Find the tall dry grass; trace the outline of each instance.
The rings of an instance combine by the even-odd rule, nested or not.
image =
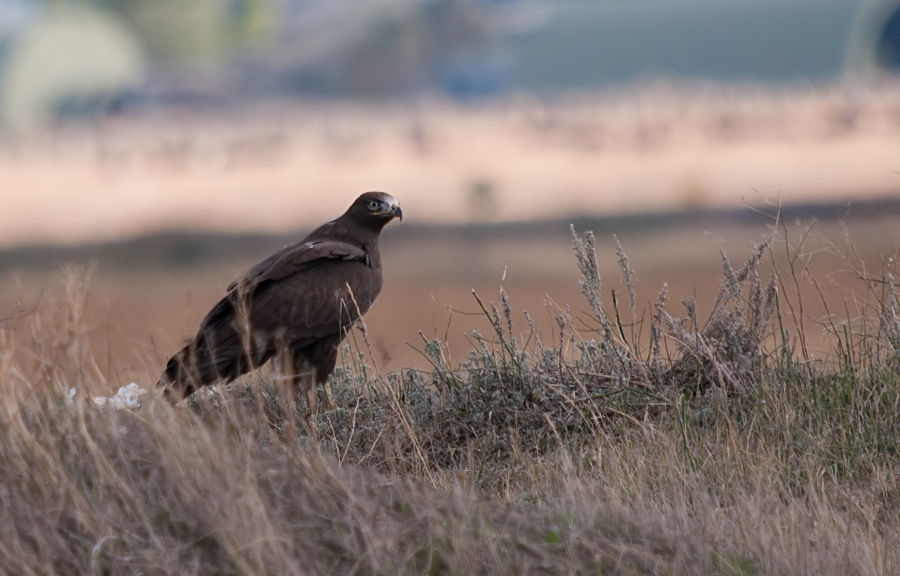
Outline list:
[[[175,409],[150,394],[138,409],[116,410],[91,403],[90,396],[110,387],[101,352],[87,346],[84,296],[89,274],[71,269],[65,276],[66,296],[55,313],[22,311],[31,337],[0,330],[0,569],[11,574],[329,574],[557,574],[890,574],[900,572],[900,393],[900,304],[894,284],[895,260],[886,260],[880,273],[859,270],[867,295],[854,318],[829,315],[823,322],[835,345],[829,360],[816,360],[808,353],[807,334],[789,332],[788,326],[803,326],[804,310],[790,285],[805,281],[797,250],[775,238],[757,248],[740,267],[723,258],[722,285],[709,317],[699,318],[695,301],[671,304],[664,286],[652,308],[643,311],[634,296],[635,274],[621,245],[615,241],[625,289],[609,298],[599,273],[593,235],[572,235],[590,316],[560,310],[554,334],[515,333],[513,304],[502,290],[497,305],[475,295],[486,329],[472,334],[472,350],[464,363],[451,366],[443,342],[423,336],[421,350],[433,369],[383,374],[370,350],[365,326],[353,335],[315,413],[278,387],[266,371],[198,395]],[[785,249],[788,257],[772,277],[760,277],[760,265]]]

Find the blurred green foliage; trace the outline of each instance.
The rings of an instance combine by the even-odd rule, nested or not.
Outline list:
[[[239,51],[264,47],[271,43],[277,31],[277,16],[276,3],[271,0],[81,0],[114,12],[131,25],[144,40],[153,57],[164,59],[215,59],[228,56]]]

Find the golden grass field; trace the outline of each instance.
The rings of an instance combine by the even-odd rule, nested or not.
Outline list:
[[[776,203],[840,202],[894,196],[900,188],[897,148],[900,135],[900,86],[890,84],[877,88],[846,86],[765,90],[748,86],[686,89],[665,85],[602,95],[539,100],[518,97],[482,104],[452,104],[432,99],[378,104],[314,102],[301,104],[263,103],[222,111],[179,109],[103,119],[89,125],[68,125],[0,143],[0,246],[48,242],[73,243],[126,238],[158,230],[289,232],[308,228],[338,215],[362,191],[381,188],[400,198],[409,221],[424,223],[461,223],[725,208]]]
[[[109,119],[2,142],[0,156],[0,476],[0,573],[71,574],[878,574],[900,574],[900,378],[900,304],[896,291],[900,214],[889,200],[900,179],[900,110],[895,86],[764,91],[652,89],[550,103],[522,100],[468,106],[429,101],[400,105],[273,104],[225,115],[190,110]],[[262,373],[173,409],[150,394],[140,407],[117,411],[90,401],[131,382],[152,389],[168,356],[180,348],[232,279],[285,242],[340,212],[360,190],[384,188],[400,198],[406,221],[392,224],[383,235],[384,290],[365,319],[372,353],[357,330],[330,388],[335,404],[309,414],[303,399],[289,398]],[[596,233],[600,299],[614,332],[579,289],[580,275],[566,222],[590,223]],[[204,237],[159,252],[159,239],[177,230],[266,236]],[[807,207],[782,220],[755,213],[779,205],[849,203],[842,211]],[[613,235],[620,241],[637,282],[634,321]],[[482,313],[471,290],[501,307],[497,322]],[[652,220],[603,216],[674,211],[682,215]],[[510,296],[510,329],[500,302],[500,288]],[[699,327],[681,302],[695,298]],[[662,286],[668,287],[668,306],[655,307]],[[228,247],[207,253],[197,247],[215,241]],[[769,238],[760,260],[743,264]],[[150,231],[161,236],[125,243]]]

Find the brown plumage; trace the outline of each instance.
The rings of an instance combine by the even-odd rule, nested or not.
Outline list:
[[[343,215],[321,226],[297,244],[288,246],[256,265],[229,286],[226,295],[204,318],[194,339],[169,361],[159,383],[173,402],[185,398],[201,386],[234,379],[274,358],[278,370],[289,377],[295,385],[308,390],[310,386],[325,382],[335,367],[338,346],[351,326],[369,309],[382,288],[382,273],[378,242],[379,233],[390,220],[403,217],[399,205],[392,196],[379,192],[368,192],[360,196]]]

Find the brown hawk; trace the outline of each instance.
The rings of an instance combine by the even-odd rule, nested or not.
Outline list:
[[[382,269],[378,244],[379,232],[394,218],[403,218],[397,199],[383,192],[367,192],[358,197],[343,215],[319,227],[300,242],[284,248],[253,267],[229,286],[225,295],[204,318],[194,339],[169,361],[159,383],[172,401],[178,401],[205,385],[232,380],[274,358],[280,371],[285,371],[295,386],[308,393],[311,386],[325,382],[335,367],[339,344],[355,322],[368,311],[382,287]]]

